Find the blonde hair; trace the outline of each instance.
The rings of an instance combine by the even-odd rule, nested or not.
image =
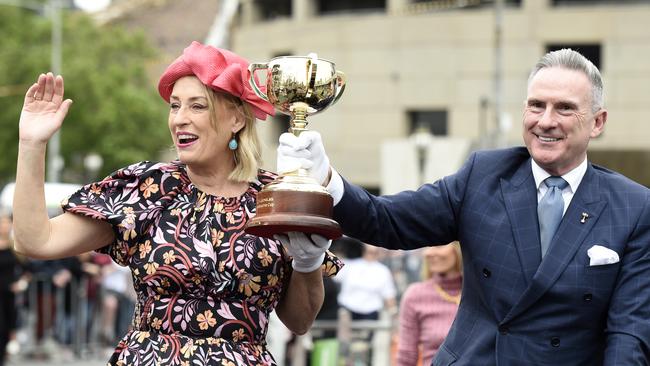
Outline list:
[[[456,257],[456,264],[454,269],[459,273],[462,274],[463,269],[462,254],[460,244],[458,241],[455,241],[446,245],[453,247]],[[434,274],[431,272],[429,267],[426,263],[426,261],[423,261],[421,271],[421,277],[424,281],[432,278]]]
[[[262,163],[259,140],[255,123],[256,120],[250,106],[237,97],[227,93],[217,92],[207,86],[203,85],[206,91],[208,108],[210,112],[210,121],[213,128],[217,131],[217,112],[219,107],[216,102],[218,101],[222,107],[229,109],[234,109],[245,122],[244,125],[235,135],[239,147],[233,151],[233,155],[235,163],[235,167],[228,178],[235,181],[248,182],[257,180],[258,170]]]

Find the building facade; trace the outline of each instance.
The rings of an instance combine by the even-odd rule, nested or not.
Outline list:
[[[347,87],[339,102],[321,114],[309,117],[310,127],[321,133],[332,164],[345,177],[372,190],[380,190],[382,174],[382,144],[407,139],[416,131],[427,130],[437,137],[468,139],[473,148],[521,144],[521,118],[528,74],[535,62],[548,50],[564,47],[578,49],[600,68],[605,82],[605,104],[610,117],[604,135],[591,143],[590,159],[619,171],[650,187],[650,129],[646,120],[650,110],[650,1],[630,1],[504,0],[501,12],[495,1],[475,0],[454,1],[388,0],[240,0],[240,9],[230,35],[230,48],[256,62],[264,62],[281,55],[305,55],[310,52],[332,61],[347,75]],[[260,124],[267,169],[274,169],[277,138],[287,127],[286,118],[280,117]],[[400,174],[399,159],[394,158],[395,174]],[[445,150],[433,153],[445,158]]]

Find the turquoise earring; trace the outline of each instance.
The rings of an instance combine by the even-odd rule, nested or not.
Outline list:
[[[229,142],[228,145],[229,149],[232,150],[232,151],[237,150],[238,146],[238,142],[237,142],[235,133],[233,133],[232,137]]]

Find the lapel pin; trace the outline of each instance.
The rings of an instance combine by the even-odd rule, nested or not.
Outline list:
[[[585,212],[582,212],[581,215],[580,223],[583,224],[587,222],[585,221],[589,218],[589,214]]]

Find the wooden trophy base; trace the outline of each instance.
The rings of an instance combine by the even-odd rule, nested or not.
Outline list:
[[[333,199],[325,189],[319,185],[299,183],[295,181],[297,177],[282,176],[268,185],[257,194],[257,215],[246,224],[245,233],[272,239],[274,235],[294,231],[303,232],[309,234],[318,234],[329,239],[336,239],[342,235],[342,231],[338,223],[332,219],[332,210]],[[304,177],[299,177],[300,181]]]

